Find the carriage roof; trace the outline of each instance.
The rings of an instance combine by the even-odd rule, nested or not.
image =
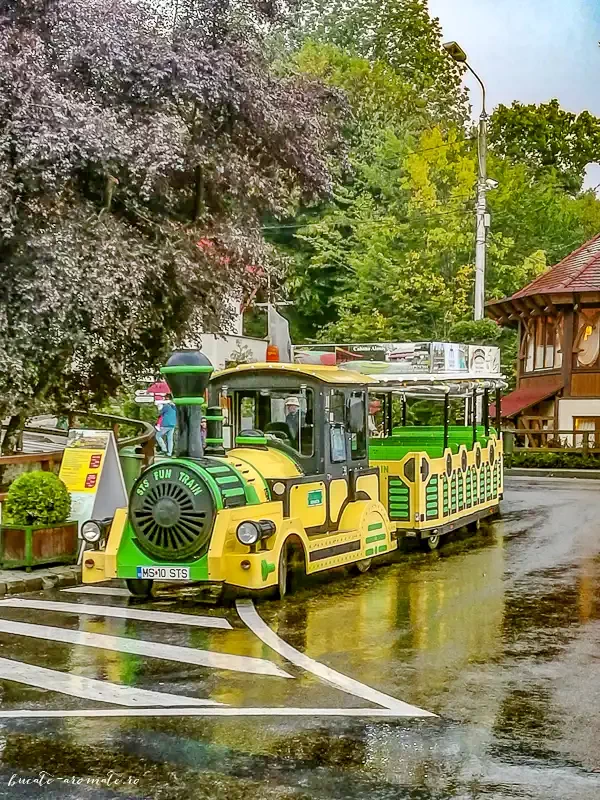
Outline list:
[[[326,384],[349,385],[370,385],[378,382],[376,377],[332,366],[275,362],[244,364],[215,373],[212,380],[221,382],[228,376],[249,376],[261,373],[288,374],[298,379],[305,376]]]

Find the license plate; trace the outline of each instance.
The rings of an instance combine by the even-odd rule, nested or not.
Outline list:
[[[189,580],[190,576],[190,567],[184,567],[169,566],[159,567],[145,567],[139,566],[137,569],[137,579],[147,579],[168,581],[171,580]]]

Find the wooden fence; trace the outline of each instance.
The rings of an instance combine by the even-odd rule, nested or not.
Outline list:
[[[530,429],[503,430],[506,452],[528,452],[537,451],[561,453],[565,452],[587,454],[600,454],[600,432],[592,430],[565,430],[543,429],[538,430]],[[512,438],[512,448],[510,443]]]

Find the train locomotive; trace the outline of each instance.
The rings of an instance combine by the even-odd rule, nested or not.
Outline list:
[[[133,596],[150,597],[154,583],[192,581],[218,599],[227,591],[237,594],[285,593],[303,576],[349,565],[364,573],[375,560],[391,557],[404,536],[417,538],[432,550],[444,533],[495,513],[502,494],[501,441],[487,420],[483,427],[475,424],[476,393],[487,401],[487,389],[468,383],[468,391],[473,393],[473,425],[451,428],[446,415],[443,429],[421,430],[419,439],[410,431],[393,428],[394,391],[407,392],[404,386],[382,384],[379,378],[339,367],[273,363],[242,365],[214,375],[212,365],[200,351],[176,351],[162,370],[177,408],[178,434],[176,457],[157,459],[133,484],[127,509],[119,509],[108,525],[88,524],[93,549],[84,552],[83,582],[92,583],[112,578],[124,579]],[[368,413],[374,392],[381,391],[385,429],[374,438]],[[201,420],[206,419],[206,435],[202,433]]]

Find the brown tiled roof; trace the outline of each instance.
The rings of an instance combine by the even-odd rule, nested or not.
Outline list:
[[[527,286],[513,295],[514,299],[539,294],[570,292],[600,291],[600,233],[549,270],[537,278]]]
[[[564,382],[561,376],[540,376],[533,386],[525,387],[521,387],[501,398],[501,415],[503,419],[510,418],[546,399],[555,395],[564,386]],[[493,417],[496,413],[496,407],[491,405],[489,414]]]

